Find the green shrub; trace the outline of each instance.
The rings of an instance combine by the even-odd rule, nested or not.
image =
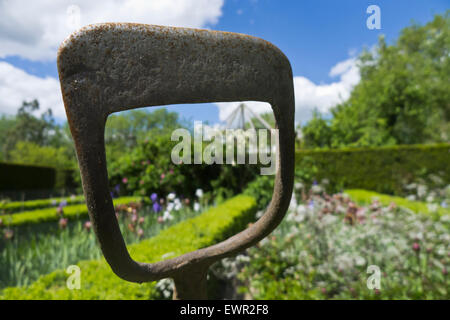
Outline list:
[[[12,227],[15,226],[20,226],[32,224],[36,224],[45,222],[56,221],[60,219],[60,217],[57,213],[56,208],[46,208],[48,209],[43,209],[17,213],[10,215],[5,216],[1,216],[4,225]],[[72,205],[64,207],[64,217],[70,220],[88,216],[88,212],[86,204],[81,204],[79,205]],[[114,199],[114,205],[127,204],[131,202],[138,202],[142,199],[139,197],[124,197],[120,198]]]
[[[374,200],[378,200],[382,205],[387,206],[394,202],[398,206],[411,210],[417,213],[427,214],[432,216],[436,215],[450,214],[450,210],[438,206],[437,205],[433,211],[433,207],[423,202],[417,201],[413,201],[400,197],[393,196],[387,195],[365,190],[352,189],[350,190],[345,190],[345,193],[349,195],[352,200],[359,204],[371,204]]]
[[[39,189],[51,189],[55,186],[56,172],[54,168],[47,167],[26,165],[7,163],[0,163],[0,172],[3,172],[0,176],[0,190],[4,190],[11,191],[16,190]]]
[[[439,175],[446,183],[450,183],[450,171],[448,167],[450,160],[450,144],[437,144],[433,145],[416,145],[370,148],[362,148],[327,150],[310,150],[296,151],[296,170],[301,169],[306,172],[311,171],[317,181],[328,178],[332,192],[346,188],[351,189],[356,188],[376,191],[382,193],[398,195],[402,194],[405,183],[413,182],[420,176],[433,173]]]
[[[47,199],[33,200],[25,201],[3,202],[0,201],[0,213],[10,214],[11,213],[34,210],[39,209],[53,207],[60,204],[62,201],[66,201],[68,205],[79,204],[84,202],[84,196],[77,196],[71,198],[71,197]]]
[[[72,178],[72,170],[57,169],[52,167],[47,167],[34,165],[30,165],[7,163],[0,163],[0,172],[2,173],[0,176],[0,191],[11,191],[34,190],[45,190],[71,188],[77,187]]]
[[[269,204],[272,198],[273,191],[274,187],[274,176],[263,175],[265,176],[259,176],[254,180],[248,184],[246,190],[245,188],[244,194],[251,196],[256,199],[258,205],[258,209],[262,210]]]
[[[155,262],[163,260],[163,256],[170,258],[201,248],[211,245],[228,237],[244,229],[247,225],[254,218],[256,210],[256,201],[251,197],[240,195],[229,200],[216,207],[211,209],[197,217],[189,219],[165,230],[155,237],[141,242],[128,247],[132,257],[138,261]],[[77,264],[81,270],[81,290],[70,290],[66,288],[67,275],[64,270],[58,270],[40,278],[30,286],[7,288],[0,293],[0,300],[13,299],[147,299],[162,298],[155,288],[155,282],[140,284],[132,283],[122,280],[113,273],[105,260],[99,260],[83,261]]]
[[[201,188],[206,192],[211,192],[218,203],[232,196],[242,192],[247,183],[254,179],[259,171],[259,165],[243,164],[239,165],[205,164],[194,164],[193,157],[190,165],[185,163],[178,165],[173,163],[171,159],[171,153],[174,146],[180,142],[172,141],[170,135],[161,135],[139,143],[133,151],[114,161],[108,166],[110,183],[114,188],[114,192],[120,195],[147,195],[155,192],[164,197],[171,192],[188,197],[193,196],[197,188]],[[192,158],[194,153],[192,148]]]

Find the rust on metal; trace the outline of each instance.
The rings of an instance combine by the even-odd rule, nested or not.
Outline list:
[[[69,124],[75,143],[85,196],[91,221],[104,256],[114,272],[125,280],[140,283],[169,277],[175,280],[175,298],[184,299],[206,298],[206,273],[209,266],[220,259],[252,246],[265,237],[281,222],[288,208],[292,193],[294,169],[294,97],[292,73],[289,61],[279,49],[265,40],[241,34],[206,30],[125,23],[106,23],[87,26],[69,36],[59,48],[57,61],[62,93]],[[109,190],[104,141],[104,130],[107,117],[112,113],[135,108],[173,104],[215,102],[246,101],[265,101],[271,104],[279,133],[278,163],[272,199],[264,215],[255,223],[243,231],[218,244],[163,261],[152,264],[134,261],[129,255],[118,224]]]

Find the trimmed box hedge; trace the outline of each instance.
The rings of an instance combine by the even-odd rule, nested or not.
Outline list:
[[[131,255],[135,260],[145,262],[155,262],[171,258],[217,243],[246,228],[249,222],[254,220],[257,209],[256,200],[250,196],[239,195],[209,210],[197,217],[186,220],[163,231],[159,235],[128,247]],[[130,299],[153,299],[161,297],[155,288],[156,282],[138,284],[125,281],[116,276],[103,258],[99,260],[83,261],[77,264],[81,270],[81,290],[69,290],[66,285],[68,274],[63,270],[58,270],[42,277],[32,284],[25,287],[14,287],[6,288],[0,292],[0,300],[19,299],[34,300],[41,300],[56,299],[60,300],[71,299],[97,299],[101,300]]]
[[[316,180],[328,179],[335,192],[344,189],[365,189],[387,194],[401,195],[404,181],[412,182],[420,175],[433,173],[439,175],[446,183],[450,183],[450,144],[434,144],[432,145],[415,145],[371,148],[361,148],[326,150],[305,150],[296,152],[296,170],[302,170],[309,172],[316,170],[313,174]]]
[[[14,227],[53,221],[58,221],[61,217],[57,214],[56,207],[51,208],[28,211],[14,214],[10,215],[6,215],[0,216],[5,226]],[[77,219],[88,216],[88,210],[86,204],[81,204],[79,205],[72,205],[64,207],[64,217],[70,220]],[[127,204],[134,202],[139,202],[143,199],[140,197],[122,197],[113,200],[114,205]]]
[[[376,192],[364,190],[352,189],[350,190],[345,190],[345,193],[355,202],[359,204],[368,204],[372,203],[375,199],[379,201],[382,205],[387,206],[394,202],[398,206],[406,208],[414,212],[433,216],[437,214],[438,215],[450,214],[450,210],[439,206],[436,212],[431,212],[427,204],[423,202],[419,201],[414,201],[399,197],[382,194]]]
[[[48,199],[33,200],[25,201],[20,201],[8,202],[2,203],[0,200],[0,213],[10,214],[13,213],[33,210],[54,207],[58,205],[65,200],[68,205],[80,204],[85,202],[84,196],[77,196],[73,198],[69,197],[65,197]]]

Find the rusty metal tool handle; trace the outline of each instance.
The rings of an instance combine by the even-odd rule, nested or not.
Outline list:
[[[288,208],[292,193],[294,170],[294,97],[292,73],[289,61],[279,49],[265,40],[241,34],[205,30],[124,23],[107,23],[87,26],[69,36],[59,48],[57,61],[62,93],[71,132],[74,138],[84,192],[90,217],[104,256],[114,272],[123,279],[140,283],[170,277],[175,279],[178,298],[205,297],[190,285],[194,281],[200,283],[209,266],[218,259],[234,254],[255,244],[266,236],[281,222]],[[278,163],[272,199],[264,216],[247,229],[218,244],[179,256],[175,258],[151,264],[134,261],[129,255],[118,224],[109,190],[104,141],[104,130],[107,117],[112,113],[129,109],[171,104],[238,101],[265,101],[271,104],[279,133]]]

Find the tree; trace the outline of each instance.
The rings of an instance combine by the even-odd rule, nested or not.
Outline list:
[[[170,112],[165,109],[158,109],[152,112],[137,109],[139,110],[132,110],[115,115],[111,115],[108,119],[105,131],[105,141],[107,156],[108,160],[114,161],[130,151],[146,139],[151,139],[156,135],[163,135],[171,132],[175,129],[184,126],[177,112]]]
[[[64,147],[57,148],[50,146],[40,146],[32,142],[19,141],[16,145],[14,149],[10,153],[10,160],[15,163],[19,163],[23,164],[47,166],[64,169],[74,168],[74,161],[68,156]]]
[[[75,163],[75,154],[72,140],[67,129],[67,124],[63,125],[57,125],[50,108],[39,117],[33,114],[40,109],[38,100],[34,100],[30,102],[24,101],[14,117],[9,117],[3,116],[0,120],[0,135],[2,138],[0,144],[2,157],[0,159],[3,161],[17,161],[21,163],[47,165],[60,161],[44,155],[44,150],[50,154],[54,154],[53,150],[58,150],[58,157],[63,157],[72,164],[66,163],[67,166],[72,167]],[[50,160],[47,164],[45,159]],[[37,151],[36,155],[31,153]]]
[[[315,109],[313,113],[313,118],[302,128],[303,140],[303,147],[308,148],[320,147],[319,148],[331,147],[332,135],[332,131],[328,121],[324,119],[320,113]]]
[[[443,15],[438,15],[430,22],[423,26],[415,24],[403,29],[397,41],[389,46],[381,36],[377,49],[373,51],[365,50],[359,58],[361,80],[354,88],[349,99],[333,108],[330,126],[332,132],[331,147],[354,146],[371,146],[441,142],[450,142],[450,82],[448,78],[450,71],[450,10]],[[313,124],[309,125],[312,145],[319,146],[328,139],[329,131],[319,124],[318,119],[313,119]],[[318,132],[312,132],[315,125]]]

